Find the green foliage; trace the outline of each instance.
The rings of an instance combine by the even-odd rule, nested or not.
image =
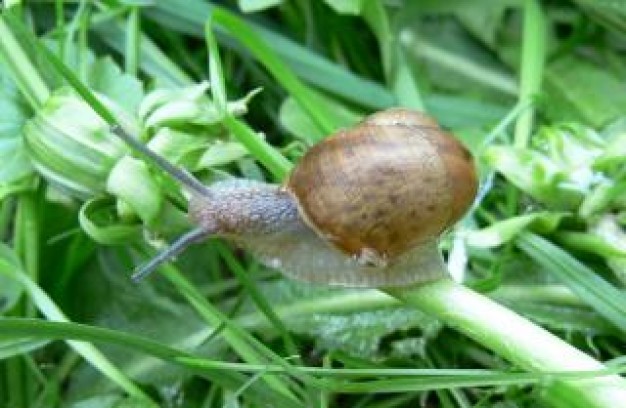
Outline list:
[[[0,161],[3,165],[0,169],[0,185],[4,189],[11,185],[15,185],[19,180],[31,175],[33,171],[29,161],[28,156],[24,150],[23,142],[20,136],[20,130],[30,114],[28,107],[20,97],[19,92],[14,83],[10,78],[8,73],[4,66],[0,64]]]
[[[202,0],[124,0],[92,3],[59,1],[5,6],[0,23],[0,261],[0,404],[15,407],[152,407],[436,406],[605,407],[603,390],[620,391],[623,367],[626,297],[626,64],[624,57],[626,3],[622,1],[398,1],[361,0],[317,1],[242,0],[217,4]],[[330,288],[286,280],[235,247],[213,239],[190,249],[150,280],[134,286],[128,278],[133,268],[190,226],[186,214],[187,192],[110,132],[115,122],[155,152],[207,183],[235,176],[281,182],[306,149],[338,130],[352,126],[371,111],[397,105],[427,110],[470,149],[479,162],[481,190],[473,209],[441,244],[454,275],[536,323],[506,319],[506,309],[464,310],[470,302],[490,304],[473,292],[457,287],[460,297],[437,297],[431,293]],[[562,372],[534,355],[547,343],[579,372]],[[592,360],[567,359],[574,347],[607,363],[608,369]],[[539,324],[563,339],[540,342]],[[532,346],[519,350],[516,335]]]

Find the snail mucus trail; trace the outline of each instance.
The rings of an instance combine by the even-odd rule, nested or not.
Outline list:
[[[442,278],[446,270],[437,247],[438,236],[463,215],[474,199],[478,186],[472,156],[455,138],[440,128],[433,119],[422,113],[401,108],[393,108],[371,115],[353,128],[341,130],[309,149],[283,186],[241,179],[223,181],[205,186],[185,170],[174,166],[116,126],[114,132],[134,149],[149,157],[154,163],[181,183],[190,192],[189,215],[195,227],[135,272],[132,279],[139,280],[192,244],[211,236],[220,236],[251,252],[263,263],[299,280],[340,286],[359,287],[395,287]]]

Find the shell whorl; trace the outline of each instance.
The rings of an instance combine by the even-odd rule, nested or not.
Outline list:
[[[435,121],[424,114],[404,109],[392,109],[370,116],[354,128],[336,133],[310,149],[290,176],[286,188],[295,196],[304,220],[320,235],[345,253],[358,257],[369,254],[375,259],[392,260],[416,246],[436,239],[441,232],[458,220],[472,202],[477,187],[475,172],[471,156],[461,144],[439,127]]]

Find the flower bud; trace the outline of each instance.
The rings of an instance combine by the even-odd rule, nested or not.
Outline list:
[[[195,85],[180,89],[158,89],[151,92],[145,97],[140,105],[138,113],[146,128],[172,127],[177,128],[191,125],[202,126],[209,126],[217,124],[222,121],[223,116],[215,104],[206,94],[210,84],[206,81]],[[252,97],[258,93],[260,89],[252,91],[242,99],[227,103],[228,112],[237,116],[247,113],[247,105]]]
[[[107,177],[114,164],[128,151],[127,146],[110,132],[110,127],[90,106],[68,89],[62,89],[51,96],[32,119],[28,121],[24,128],[25,144],[34,167],[52,185],[69,196],[84,199],[104,193]],[[120,121],[123,127],[131,134],[137,134],[137,128],[132,119],[105,97],[99,95],[101,99]]]
[[[107,191],[118,198],[117,206],[119,218],[128,219],[132,218],[137,214],[146,225],[152,225],[159,215],[164,199],[164,195],[159,186],[150,172],[146,163],[138,159],[133,158],[129,156],[125,156],[117,162],[110,172],[106,185]]]

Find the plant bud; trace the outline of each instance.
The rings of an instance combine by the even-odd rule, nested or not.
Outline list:
[[[25,143],[33,165],[48,182],[62,192],[72,197],[86,199],[105,192],[106,181],[109,173],[115,164],[128,150],[127,146],[114,135],[110,134],[110,126],[96,114],[90,106],[68,89],[61,89],[49,98],[41,109],[26,124],[24,128]],[[116,116],[124,128],[131,134],[137,134],[138,130],[133,120],[107,98],[100,96],[101,100]]]
[[[209,88],[209,82],[202,82],[186,88],[172,90],[166,89],[158,89],[153,91],[146,96],[140,105],[138,114],[146,128],[156,129],[163,127],[185,128],[190,125],[203,126],[209,126],[217,124],[222,121],[223,117],[212,100],[206,94]],[[227,110],[234,115],[242,115],[247,113],[247,105],[252,97],[258,93],[260,89],[252,91],[242,99],[227,103]]]

